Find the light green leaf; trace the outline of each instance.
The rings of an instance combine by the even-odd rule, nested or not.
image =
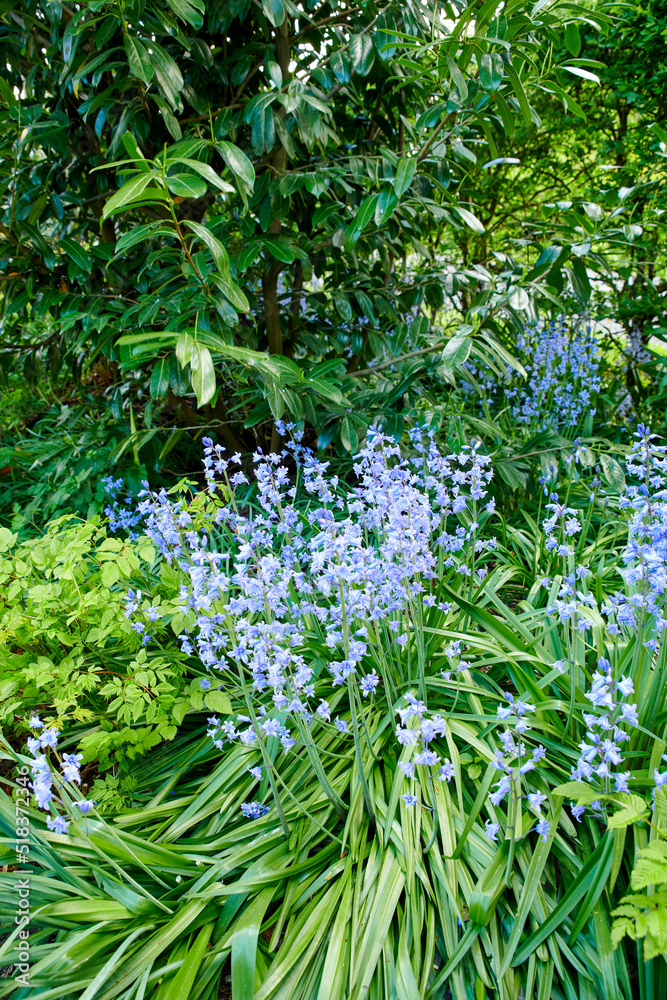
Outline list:
[[[177,174],[169,176],[166,180],[168,188],[173,195],[184,198],[193,198],[197,199],[203,197],[207,191],[207,186],[204,180],[200,177],[190,174]]]
[[[222,243],[204,225],[186,219],[185,224],[207,246],[210,251],[216,266],[224,278],[229,278],[229,258],[226,250]]]
[[[211,401],[216,392],[216,377],[210,350],[195,341],[190,359],[192,386],[197,397],[198,407]]]
[[[404,157],[399,160],[393,184],[395,193],[398,198],[410,187],[415,174],[417,163],[415,158],[410,158]]]
[[[224,715],[228,715],[232,713],[232,706],[228,695],[220,691],[208,691],[204,697],[204,702],[207,708],[214,712],[219,713]]]
[[[593,788],[584,782],[576,781],[570,781],[557,786],[553,791],[555,795],[567,797],[580,804],[588,804],[599,799],[601,795],[600,791]]]
[[[482,223],[473,213],[468,210],[458,206],[454,206],[454,210],[469,227],[474,231],[480,234],[485,233],[485,228]]]
[[[266,889],[248,904],[239,919],[235,921],[232,939],[231,967],[232,979],[232,989],[234,1000],[253,1000],[257,958],[256,953],[260,927],[275,891],[275,886]]]
[[[151,182],[157,175],[152,171],[148,173],[143,172],[134,177],[121,186],[108,200],[105,204],[102,217],[107,218],[112,214],[118,211],[142,195],[145,190]]]

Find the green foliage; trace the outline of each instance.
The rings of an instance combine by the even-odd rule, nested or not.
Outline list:
[[[600,60],[573,54],[583,29],[607,32],[611,21],[600,3],[584,10],[558,1],[541,8],[521,3],[498,15],[492,5],[455,3],[442,24],[438,5],[340,9],[335,4],[231,3],[165,5],[98,3],[78,10],[18,0],[10,4],[0,37],[6,71],[0,85],[4,148],[0,204],[2,213],[4,361],[20,358],[26,372],[74,372],[103,357],[135,383],[123,406],[139,402],[139,419],[127,442],[138,453],[157,433],[163,458],[173,424],[213,426],[232,451],[266,443],[274,420],[284,413],[313,427],[322,446],[353,453],[370,420],[381,420],[392,433],[401,433],[403,403],[440,368],[450,382],[461,362],[446,342],[469,338],[465,348],[502,362],[528,306],[560,308],[561,292],[587,302],[590,290],[587,268],[604,269],[607,254],[630,239],[632,198],[608,191],[601,204],[587,194],[547,224],[520,230],[520,259],[512,254],[518,234],[498,227],[486,207],[507,183],[524,185],[516,154],[517,136],[535,136],[544,116],[581,113],[569,90],[595,78]],[[159,428],[143,408],[166,415]],[[565,39],[571,51],[557,58]]]
[[[132,770],[134,760],[165,740],[172,740],[188,712],[223,710],[228,703],[220,692],[202,692],[198,676],[188,674],[183,656],[176,647],[173,627],[182,628],[182,617],[169,584],[161,582],[152,545],[145,537],[133,542],[110,537],[99,518],[81,522],[66,516],[51,522],[43,536],[18,543],[16,533],[0,527],[0,722],[3,728],[23,733],[21,721],[36,712],[59,728],[71,728],[74,722],[86,763],[96,761],[100,772],[112,767],[126,774]],[[161,620],[158,624],[159,646],[146,649],[124,614],[124,598],[128,585],[157,587]]]
[[[654,833],[658,839],[652,840],[641,849],[632,869],[630,883],[634,892],[623,897],[619,906],[611,913],[615,917],[611,932],[611,939],[616,948],[626,936],[633,940],[644,939],[643,953],[646,960],[667,955],[667,888],[663,888],[667,882],[667,791],[662,787],[656,790],[652,819]]]

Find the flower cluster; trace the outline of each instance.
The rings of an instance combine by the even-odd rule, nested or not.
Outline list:
[[[635,629],[646,625],[651,635],[643,641],[647,647],[655,651],[659,636],[667,626],[664,614],[665,596],[667,589],[667,458],[667,450],[654,444],[655,437],[645,425],[639,425],[634,435],[636,440],[626,466],[629,473],[640,478],[641,484],[628,486],[619,506],[629,512],[629,528],[628,543],[623,554],[624,567],[621,571],[628,593],[615,595],[604,612],[610,619],[614,619],[615,629],[608,627],[608,631],[618,631],[619,626]]]
[[[130,587],[125,598],[124,618],[129,619],[133,618],[131,628],[141,636],[142,645],[146,645],[152,640],[153,636],[149,630],[152,625],[162,621],[163,615],[158,605],[152,602],[142,600],[142,590],[135,591]]]
[[[535,431],[552,428],[575,427],[587,413],[595,413],[594,398],[601,384],[598,372],[600,356],[598,341],[589,326],[575,325],[573,329],[568,321],[561,318],[547,324],[540,322],[526,326],[518,342],[519,354],[527,374],[527,384],[522,387],[517,386],[506,390],[506,397],[514,400],[513,413],[518,423],[525,424]]]
[[[396,737],[399,744],[404,747],[414,748],[415,752],[409,761],[400,761],[398,765],[407,779],[415,779],[415,767],[436,769],[437,780],[449,782],[455,774],[455,769],[448,758],[443,759],[429,746],[437,736],[444,736],[447,727],[445,721],[439,714],[428,717],[425,703],[411,694],[405,696],[406,706],[398,709],[400,724],[396,729]],[[406,793],[401,797],[408,807],[417,804],[417,797],[410,793]]]
[[[242,803],[241,810],[244,817],[252,819],[257,819],[267,814],[269,810],[268,806],[264,805],[257,801],[251,802]]]
[[[611,663],[605,658],[600,658],[592,678],[591,688],[585,695],[596,711],[582,715],[588,731],[580,744],[581,754],[576,766],[572,770],[572,779],[589,782],[595,778],[609,784],[613,779],[615,792],[629,792],[628,780],[631,776],[630,770],[617,770],[624,761],[621,745],[631,738],[625,727],[635,727],[638,722],[637,706],[627,701],[634,691],[633,681],[625,676],[619,681],[614,681]],[[584,806],[573,806],[572,811],[576,818],[580,820]]]
[[[525,326],[516,346],[516,354],[527,375],[519,380],[516,370],[508,365],[500,377],[488,366],[466,362],[464,367],[469,371],[472,380],[460,382],[464,397],[482,390],[487,404],[495,400],[501,403],[502,397],[510,403],[512,414],[518,423],[534,433],[549,429],[557,430],[576,426],[586,415],[595,413],[595,397],[602,385],[599,374],[600,352],[597,338],[588,325],[561,318],[547,323],[541,321]]]
[[[523,741],[523,737],[531,728],[528,722],[529,714],[535,711],[535,706],[514,697],[510,692],[505,692],[507,704],[499,706],[497,710],[498,719],[506,724],[506,728],[498,735],[503,748],[496,751],[494,765],[501,775],[489,796],[489,800],[494,807],[498,807],[508,795],[516,801],[518,797],[518,787],[522,776],[534,770],[537,764],[546,757],[546,749],[540,745],[530,752]],[[548,797],[542,792],[527,793],[528,805],[539,817],[535,830],[545,842],[550,832],[550,822],[541,815],[541,807]],[[495,840],[502,825],[487,819],[485,824],[486,832],[490,839]]]
[[[28,737],[27,746],[34,759],[31,767],[32,779],[31,786],[35,802],[39,809],[50,812],[51,804],[59,801],[54,790],[61,782],[81,785],[80,764],[84,754],[64,754],[60,763],[62,777],[52,771],[47,754],[49,750],[56,751],[59,734],[57,730],[45,727],[39,716],[32,716],[29,721],[29,726],[39,735]],[[71,822],[59,814],[47,816],[46,823],[48,828],[58,834],[66,834]],[[75,803],[84,816],[96,803],[82,798]]]
[[[126,532],[131,540],[137,540],[140,534],[136,529],[140,526],[143,519],[142,515],[134,504],[123,498],[123,494],[126,492],[124,482],[122,478],[115,479],[111,476],[105,476],[101,481],[108,499],[104,512],[109,521],[109,527],[112,532]]]
[[[398,663],[425,615],[447,615],[451,606],[440,599],[439,581],[452,574],[479,584],[497,542],[482,532],[495,507],[487,492],[493,473],[477,442],[455,454],[443,455],[435,445],[434,433],[418,428],[411,433],[412,454],[406,458],[393,441],[373,427],[353,464],[358,483],[343,491],[324,463],[303,446],[292,427],[293,438],[280,455],[256,452],[253,458],[254,483],[237,467],[241,456],[228,457],[209,439],[204,439],[204,465],[207,487],[204,503],[189,507],[163,492],[143,492],[139,506],[146,534],[184,577],[179,597],[194,622],[180,637],[182,651],[198,656],[208,671],[224,672],[248,705],[248,714],[235,723],[212,720],[209,733],[219,747],[227,740],[259,745],[268,737],[277,737],[286,750],[294,746],[303,725],[331,725],[343,733],[350,729],[345,718],[331,719],[330,702],[336,687],[353,684],[349,710],[357,713],[384,689],[387,663]],[[126,613],[136,618],[137,631],[148,634],[140,594],[129,593]],[[325,678],[309,650],[314,640],[326,650],[326,668],[332,695],[323,688]],[[253,507],[237,502],[238,488],[252,488]],[[262,694],[269,695],[274,705],[269,711]]]

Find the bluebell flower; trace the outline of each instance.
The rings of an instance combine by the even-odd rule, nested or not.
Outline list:
[[[63,754],[62,769],[63,775],[66,781],[80,784],[81,780],[80,775],[80,762],[83,758],[83,754]]]
[[[535,830],[540,836],[541,842],[546,842],[549,836],[551,825],[549,821],[545,819],[540,819],[536,825]]]
[[[409,793],[405,793],[401,797],[404,802],[408,807],[412,807],[417,804],[418,800],[415,796]]]
[[[57,834],[62,835],[66,834],[70,825],[70,822],[60,815],[48,816],[46,820],[46,824],[48,828]]]
[[[93,800],[88,800],[85,798],[79,800],[74,803],[79,809],[83,815],[87,815],[93,807],[97,805],[97,801]]]
[[[258,801],[254,801],[256,802],[242,803],[241,810],[244,817],[252,819],[257,819],[267,814],[268,812],[268,806],[262,804]]]
[[[498,841],[498,833],[501,828],[501,824],[493,822],[488,818],[485,822],[485,830],[487,835],[490,840],[494,841]]]

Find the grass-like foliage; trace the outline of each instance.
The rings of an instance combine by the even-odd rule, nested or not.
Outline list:
[[[667,458],[641,426],[626,466],[630,483],[621,493],[603,489],[594,467],[545,486],[537,516],[527,529],[510,528],[494,511],[491,462],[475,445],[444,455],[430,432],[417,428],[403,450],[374,429],[356,458],[351,482],[341,482],[296,439],[279,455],[255,454],[252,471],[205,441],[206,488],[193,497],[145,492],[138,505],[145,534],[135,543],[161,552],[163,571],[125,589],[123,620],[145,650],[168,649],[174,632],[202,694],[216,706],[207,724],[193,703],[176,736],[136,766],[133,808],[104,808],[81,789],[81,760],[72,737],[35,715],[16,781],[32,789],[30,854],[32,923],[30,987],[0,986],[0,997],[124,999],[214,998],[229,969],[234,998],[472,998],[495,992],[501,998],[660,997],[667,990],[665,890],[650,896],[650,885],[665,882],[666,774],[659,771],[665,748],[667,506],[663,491]],[[2,795],[4,843],[12,843],[15,805]],[[3,880],[3,908],[11,909],[18,871]],[[1,947],[10,962],[19,927]],[[166,600],[163,580],[178,581],[178,591]]]

